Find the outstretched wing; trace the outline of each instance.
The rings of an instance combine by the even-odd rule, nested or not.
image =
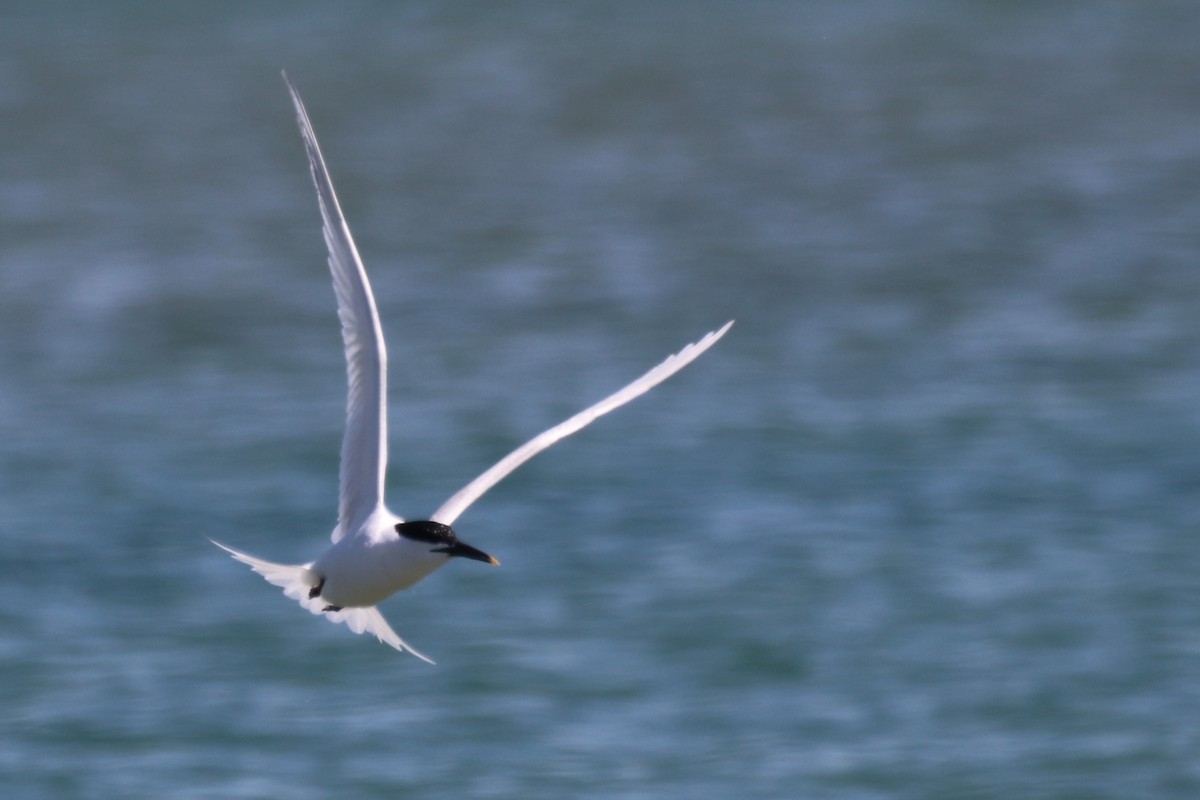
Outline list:
[[[473,503],[493,486],[528,460],[561,439],[583,428],[599,417],[629,402],[668,378],[701,355],[725,334],[732,325],[731,320],[718,330],[709,333],[697,342],[690,344],[620,390],[537,436],[512,452],[449,498],[432,516],[432,520],[449,526]]]
[[[386,351],[381,325],[369,281],[335,194],[333,186],[304,106],[296,89],[285,72],[283,73],[295,107],[319,201],[347,363],[348,382],[347,421],[341,450],[338,522],[332,537],[335,542],[347,533],[357,529],[370,513],[383,502],[384,480],[387,456],[386,391]]]

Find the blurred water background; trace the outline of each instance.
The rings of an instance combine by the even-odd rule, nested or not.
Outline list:
[[[1197,798],[1200,781],[1200,5],[1133,1],[1044,3],[859,2],[7,4],[0,19],[0,784],[6,797],[973,798]],[[373,280],[392,354],[390,505],[417,519],[503,453],[732,317],[730,337],[666,385],[533,461],[459,520],[460,534],[505,562],[500,570],[456,563],[383,607],[397,632],[440,662],[434,668],[311,616],[205,541],[209,536],[277,561],[305,561],[325,546],[334,515],[345,374],[314,195],[280,71],[286,67],[303,93]]]

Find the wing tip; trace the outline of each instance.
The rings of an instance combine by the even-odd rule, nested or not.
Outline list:
[[[730,319],[720,327],[708,333],[695,344],[713,343],[723,337],[732,327],[735,323],[737,319]]]

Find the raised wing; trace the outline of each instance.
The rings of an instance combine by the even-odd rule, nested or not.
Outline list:
[[[373,294],[366,273],[343,215],[305,108],[295,87],[285,72],[284,76],[294,104],[319,201],[347,363],[348,382],[347,421],[341,450],[338,522],[331,536],[335,542],[347,533],[356,530],[371,512],[383,503],[384,481],[387,456],[386,375],[386,348]]]
[[[430,518],[445,525],[450,525],[473,503],[493,486],[528,460],[551,445],[588,425],[599,417],[629,402],[668,378],[701,355],[725,334],[732,325],[732,320],[718,330],[709,333],[697,342],[690,344],[620,390],[537,436],[512,452],[452,496]]]

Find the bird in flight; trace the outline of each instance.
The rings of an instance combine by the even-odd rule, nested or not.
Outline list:
[[[732,321],[679,351],[625,387],[521,445],[450,497],[428,519],[407,521],[391,512],[384,503],[384,483],[387,455],[386,347],[374,297],[362,262],[338,202],[309,118],[296,88],[284,72],[299,123],[319,201],[347,363],[348,381],[347,420],[341,449],[338,515],[331,546],[313,561],[293,566],[263,560],[213,541],[236,559],[246,564],[309,611],[348,626],[354,633],[370,632],[382,642],[434,663],[398,637],[377,608],[378,603],[418,582],[454,557],[498,565],[496,558],[460,540],[451,524],[489,489],[537,453],[651,389],[700,356],[729,330]]]

